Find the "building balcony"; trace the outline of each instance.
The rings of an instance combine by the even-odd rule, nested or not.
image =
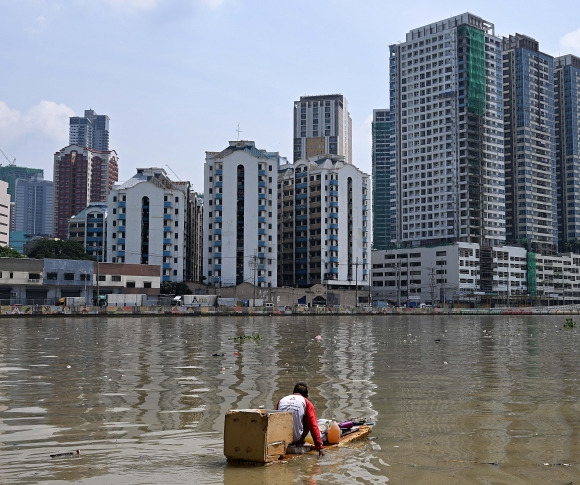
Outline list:
[[[126,240],[125,242],[125,238],[118,238],[117,240],[118,244],[125,244]]]
[[[163,282],[168,281],[170,281],[170,276],[168,275],[163,275],[161,278],[161,279]]]
[[[172,229],[172,227],[170,226],[165,225],[163,228],[163,232],[167,233],[171,233]]]
[[[223,234],[222,233],[222,229],[215,229],[214,232],[214,234],[219,235]]]
[[[172,206],[172,202],[168,201],[165,201],[164,203],[164,207],[167,208],[171,208]]]
[[[222,241],[220,240],[216,241],[214,241],[214,246],[217,247],[221,247],[222,245]]]
[[[118,232],[126,232],[126,226],[118,226],[117,229]]]
[[[123,250],[119,250],[121,251],[117,251],[117,255],[123,257],[125,257],[125,251]]]
[[[168,257],[171,256],[171,251],[164,250],[162,253],[162,254],[164,257]]]
[[[216,211],[221,211],[223,210],[223,206],[221,205],[216,205],[215,208]]]
[[[171,269],[171,263],[162,263],[162,268],[165,269]]]
[[[126,220],[126,214],[122,213],[123,214],[118,214],[119,221],[120,220]]]
[[[172,215],[170,214],[164,214],[163,217],[163,219],[167,221],[168,220],[172,220]]]
[[[171,244],[172,242],[170,238],[164,238],[163,240],[163,244]]]
[[[223,170],[221,169],[216,169],[215,172],[216,175],[223,175]]]
[[[258,241],[258,247],[264,247],[266,246],[266,242],[264,241]]]

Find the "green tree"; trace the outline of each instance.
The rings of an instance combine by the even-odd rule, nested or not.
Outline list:
[[[9,247],[5,246],[0,246],[0,257],[18,258],[22,258],[24,257],[22,254],[15,250]]]
[[[86,253],[85,249],[79,242],[72,240],[62,240],[40,239],[32,248],[28,253],[28,258],[41,259],[61,259],[84,260],[93,260],[94,258]]]
[[[175,282],[165,281],[161,283],[160,289],[160,293],[166,295],[187,295],[192,294],[192,292],[185,282]]]

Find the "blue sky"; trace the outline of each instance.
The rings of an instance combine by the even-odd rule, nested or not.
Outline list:
[[[203,167],[206,151],[222,151],[241,129],[240,138],[254,140],[258,148],[275,151],[291,160],[293,102],[303,95],[342,93],[347,97],[353,124],[353,163],[370,175],[371,125],[373,108],[388,108],[388,45],[404,40],[408,30],[468,11],[495,24],[495,35],[524,34],[539,40],[541,50],[552,55],[580,54],[580,3],[576,1],[429,1],[395,2],[375,0],[288,0],[0,0],[1,38],[0,63],[0,147],[17,165],[44,168],[46,179],[52,179],[53,153],[68,144],[68,118],[90,109],[110,116],[110,144],[120,157],[120,181],[129,179],[138,167],[162,166],[173,177],[191,181],[195,190],[203,191]],[[0,153],[0,163],[9,163]]]

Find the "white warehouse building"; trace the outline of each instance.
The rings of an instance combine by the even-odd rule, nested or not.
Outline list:
[[[449,303],[476,295],[482,295],[488,293],[510,297],[528,294],[527,252],[525,248],[509,246],[492,247],[490,264],[486,258],[482,259],[479,244],[475,243],[460,242],[451,245],[372,251],[372,290],[373,300],[389,302],[399,305],[410,305],[422,303],[435,304]],[[484,288],[487,281],[492,281],[492,288]]]

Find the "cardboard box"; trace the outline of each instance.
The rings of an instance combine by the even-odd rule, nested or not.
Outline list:
[[[246,409],[244,410],[231,410],[226,413],[224,433],[224,454],[228,460],[245,461],[259,463],[265,463],[279,460],[286,452],[287,447],[293,442],[292,412],[258,409]]]

